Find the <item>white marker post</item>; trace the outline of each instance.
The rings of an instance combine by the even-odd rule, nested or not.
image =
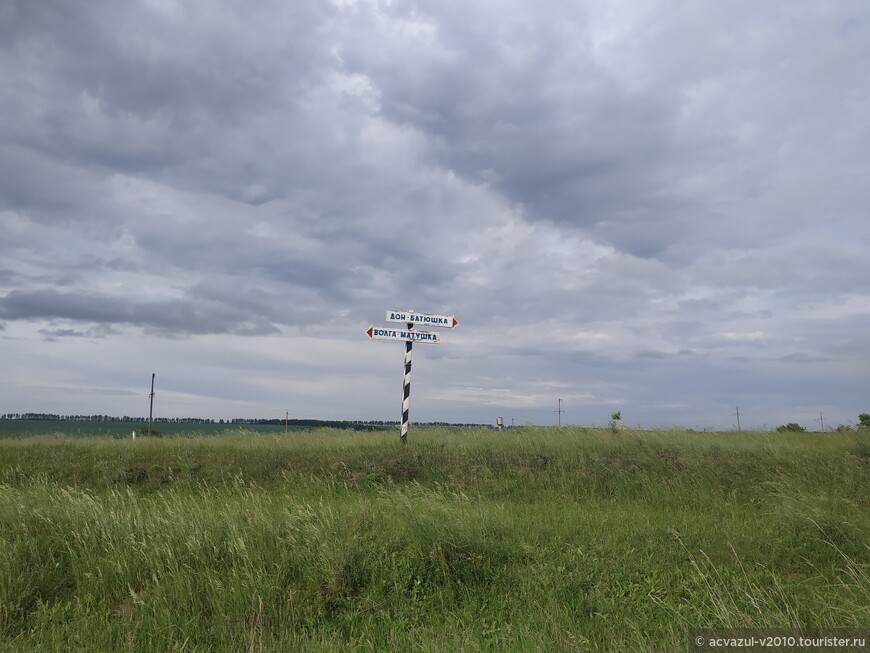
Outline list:
[[[407,329],[388,327],[380,327],[370,326],[365,332],[371,340],[396,340],[405,342],[402,412],[400,439],[403,445],[407,443],[407,434],[409,426],[410,380],[412,357],[412,347],[414,342],[437,344],[441,341],[436,333],[414,330],[415,325],[435,326],[445,328],[455,328],[459,323],[455,316],[418,313],[410,311],[386,311],[386,321],[404,323]]]

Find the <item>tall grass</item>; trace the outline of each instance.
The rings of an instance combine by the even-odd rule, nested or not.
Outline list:
[[[0,441],[0,647],[4,650],[252,651],[461,650],[683,650],[686,627],[866,627],[870,626],[869,460],[866,435],[700,434],[678,431],[612,433],[608,430],[526,428],[509,431],[435,429],[414,431],[406,449],[393,434],[328,431],[272,437],[237,431],[220,437],[125,441],[40,438]]]

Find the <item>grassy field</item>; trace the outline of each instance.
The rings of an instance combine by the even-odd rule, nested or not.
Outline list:
[[[357,433],[329,430],[283,435],[234,430],[223,435],[153,439],[71,438],[53,431],[44,436],[0,439],[0,651],[685,651],[687,627],[870,627],[870,432],[819,434],[715,433],[524,427],[499,433],[488,429],[417,429],[403,449],[396,433]]]

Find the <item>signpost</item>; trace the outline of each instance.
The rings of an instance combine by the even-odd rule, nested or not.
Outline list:
[[[411,330],[414,325],[409,323],[407,329],[400,329],[389,327],[378,327],[370,326],[366,333],[370,339],[385,340],[394,340],[416,342],[425,342],[435,344],[440,342],[438,334],[428,332]]]
[[[434,314],[416,313],[412,311],[403,312],[399,311],[386,311],[386,321],[391,322],[397,322],[422,325],[427,326],[437,326],[447,328],[453,328],[459,324],[455,316],[438,315]]]
[[[405,330],[399,327],[380,327],[370,326],[366,331],[366,335],[373,340],[405,341],[402,413],[400,437],[402,444],[406,444],[409,423],[410,381],[412,347],[414,342],[438,344],[440,339],[437,333],[414,330],[415,324],[428,327],[455,328],[459,323],[455,316],[420,313],[410,311],[386,311],[386,321],[406,324]]]

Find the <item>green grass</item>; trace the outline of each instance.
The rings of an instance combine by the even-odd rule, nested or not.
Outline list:
[[[213,437],[122,440],[47,436],[0,440],[0,649],[7,651],[355,651],[362,650],[483,651],[686,650],[686,627],[870,627],[870,438],[867,433],[826,434],[714,433],[523,427],[500,433],[486,429],[416,429],[403,449],[396,433],[353,433],[331,430],[286,435],[236,431]]]

